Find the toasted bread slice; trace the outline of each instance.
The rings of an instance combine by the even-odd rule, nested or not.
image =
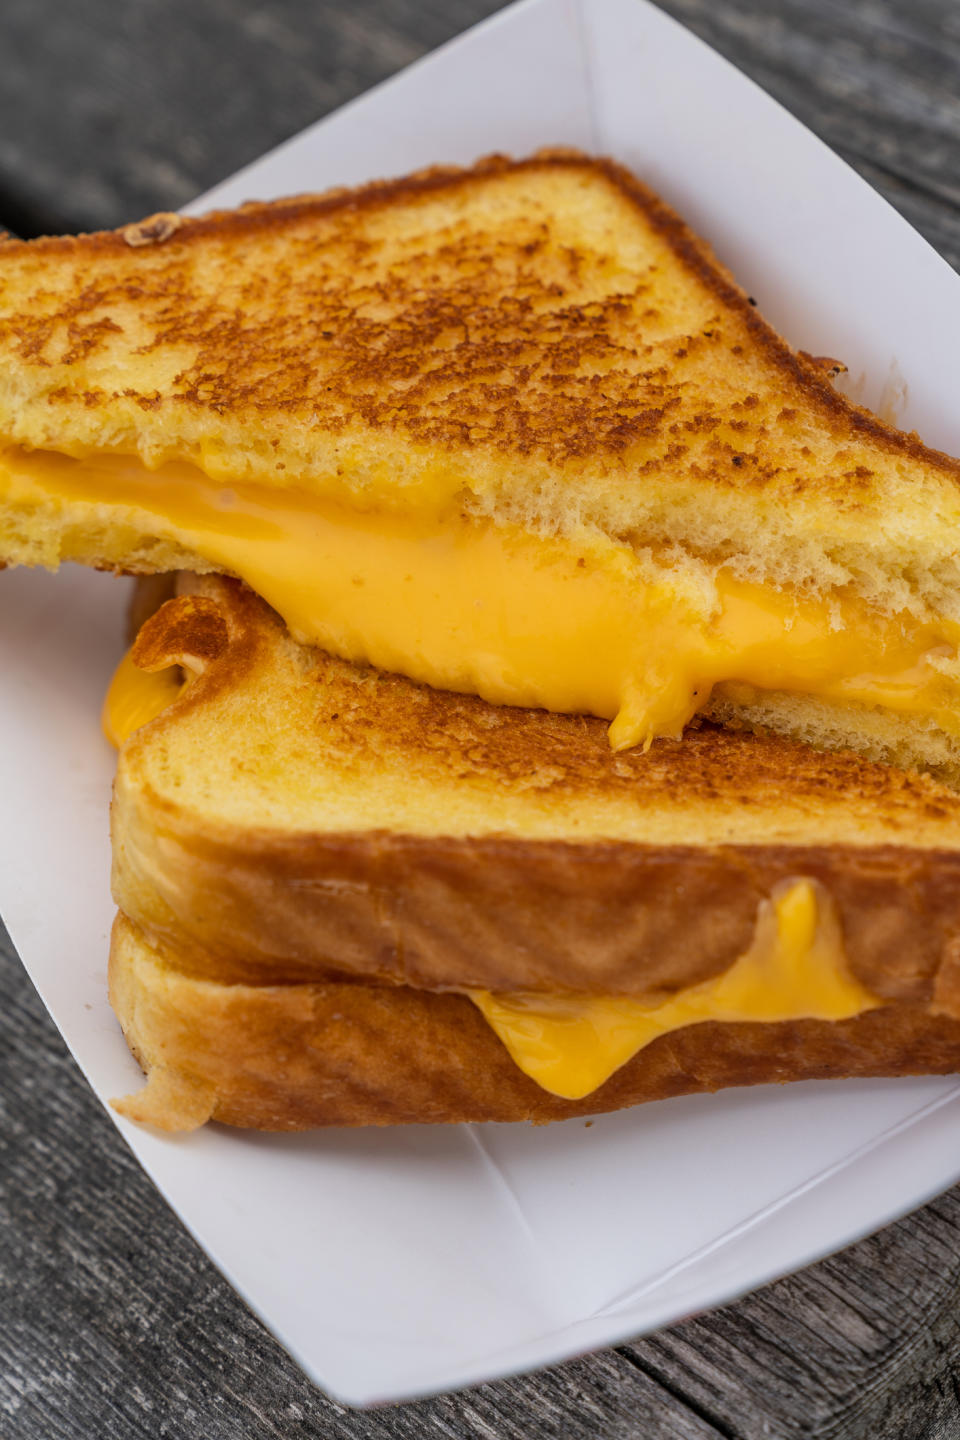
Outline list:
[[[721,685],[762,690],[765,726],[960,775],[960,553],[960,466],[836,395],[823,365],[788,349],[698,239],[643,185],[617,165],[563,151],[514,162],[495,156],[466,171],[435,170],[394,182],[193,219],[164,215],[114,233],[0,247],[0,560],[54,565],[64,558],[143,572],[188,566],[239,574],[283,613],[294,635],[338,654],[491,700],[606,717],[618,747],[679,731]],[[796,695],[829,707],[827,723],[797,722]],[[753,723],[735,688],[720,693],[723,713]],[[895,733],[878,743],[876,713],[896,718]]]
[[[185,578],[186,593],[164,605],[142,628],[132,658],[161,677],[177,662],[196,676],[162,712],[131,735],[121,750],[113,805],[114,893],[119,906],[148,936],[176,952],[180,969],[196,978],[257,984],[353,979],[423,988],[662,997],[720,974],[750,947],[761,902],[792,876],[810,877],[833,899],[853,974],[879,998],[928,1002],[937,986],[946,1004],[960,929],[960,798],[935,782],[845,755],[826,756],[783,739],[744,735],[707,725],[642,752],[612,753],[599,721],[493,706],[345,662],[292,641],[276,615],[244,586],[220,577]]]
[[[808,1079],[950,1073],[960,1068],[960,1019],[931,1013],[926,1005],[902,1000],[842,1022],[803,1020],[777,1024],[700,1024],[652,1042],[586,1098],[572,1102],[548,1093],[522,1072],[467,998],[408,988],[344,983],[257,985],[202,980],[182,971],[177,953],[151,943],[134,923],[120,914],[114,927],[110,958],[110,995],[127,1040],[150,1079],[147,1088],[114,1104],[129,1118],[170,1130],[192,1129],[210,1119],[264,1130],[295,1130],[324,1126],[473,1121],[548,1121],[615,1110],[645,1101],[734,1086]]]

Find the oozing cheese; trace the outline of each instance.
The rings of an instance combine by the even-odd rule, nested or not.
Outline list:
[[[810,880],[796,880],[761,905],[754,941],[748,951],[721,975],[680,992],[656,1006],[628,997],[590,997],[470,992],[472,999],[522,1070],[544,1089],[568,1100],[580,1099],[600,1087],[615,1071],[658,1037],[703,1021],[777,1022],[809,1018],[832,1021],[847,1019],[882,1004],[848,970],[837,920],[829,903],[818,903],[818,891]]]
[[[128,653],[119,664],[113,676],[105,698],[101,716],[102,729],[107,740],[118,749],[130,735],[161,713],[177,697],[184,685],[178,666],[148,674],[136,667]]]
[[[879,615],[852,595],[834,594],[827,603],[739,581],[725,571],[704,580],[702,604],[694,602],[665,565],[654,583],[629,547],[598,537],[583,542],[539,537],[454,514],[421,516],[359,510],[293,490],[218,484],[193,465],[172,462],[152,471],[126,457],[71,458],[53,453],[7,449],[0,458],[0,497],[18,505],[81,506],[91,535],[112,526],[178,543],[216,567],[241,576],[281,614],[296,638],[445,689],[477,694],[491,701],[609,718],[612,744],[618,749],[679,732],[720,681],[865,703],[931,717],[946,729],[958,730],[958,688],[928,662],[935,656],[955,656],[960,626]]]

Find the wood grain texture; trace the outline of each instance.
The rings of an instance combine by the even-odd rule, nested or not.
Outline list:
[[[262,1437],[350,1440],[540,1440],[545,1437],[663,1440],[793,1440],[941,1440],[960,1436],[960,1189],[869,1240],[730,1306],[634,1344],[527,1377],[388,1411],[347,1413],[314,1390],[203,1257],[134,1164],[70,1060],[15,958],[0,945],[0,1393],[0,1440],[258,1440]],[[25,233],[116,224],[138,214],[175,205],[495,8],[491,0],[270,0],[136,0],[120,7],[101,0],[66,7],[55,0],[6,0],[0,11],[0,218]],[[741,66],[857,167],[956,265],[960,261],[960,5],[942,0],[664,0],[664,7]]]

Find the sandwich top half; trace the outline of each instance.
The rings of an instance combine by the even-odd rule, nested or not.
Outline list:
[[[295,638],[438,687],[504,703],[606,718],[617,749],[680,733],[697,712],[960,777],[960,464],[880,422],[833,391],[825,363],[789,350],[698,238],[620,166],[561,151],[519,162],[494,157],[467,171],[434,170],[392,182],[191,219],[163,215],[114,233],[0,245],[0,560],[54,566],[64,559],[140,572],[187,568],[239,575],[281,613]]]

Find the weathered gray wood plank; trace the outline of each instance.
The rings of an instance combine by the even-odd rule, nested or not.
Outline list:
[[[0,1379],[1,1440],[245,1439],[249,1437],[497,1437],[640,1437],[649,1440],[815,1436],[837,1440],[925,1440],[960,1436],[960,1189],[843,1254],[723,1309],[629,1346],[546,1372],[391,1411],[347,1414],[313,1389],[197,1250],[131,1160],[66,1054],[16,961],[0,946]],[[25,232],[100,226],[178,203],[498,6],[490,0],[356,0],[324,5],[288,0],[137,0],[120,7],[98,0],[67,7],[50,0],[8,0],[0,9],[0,217]],[[960,264],[960,5],[944,0],[664,0],[664,6],[746,70],[855,165],[955,264]]]
[[[900,1435],[907,1415],[921,1421],[934,1403],[948,1434],[960,1433],[960,1412],[950,1378],[960,1350],[960,1192],[954,1190],[923,1210],[849,1251],[743,1300],[738,1304],[644,1341],[638,1348],[656,1378],[676,1384],[704,1410],[748,1440],[760,1440],[772,1431],[778,1436]],[[920,1427],[915,1434],[937,1433]]]

